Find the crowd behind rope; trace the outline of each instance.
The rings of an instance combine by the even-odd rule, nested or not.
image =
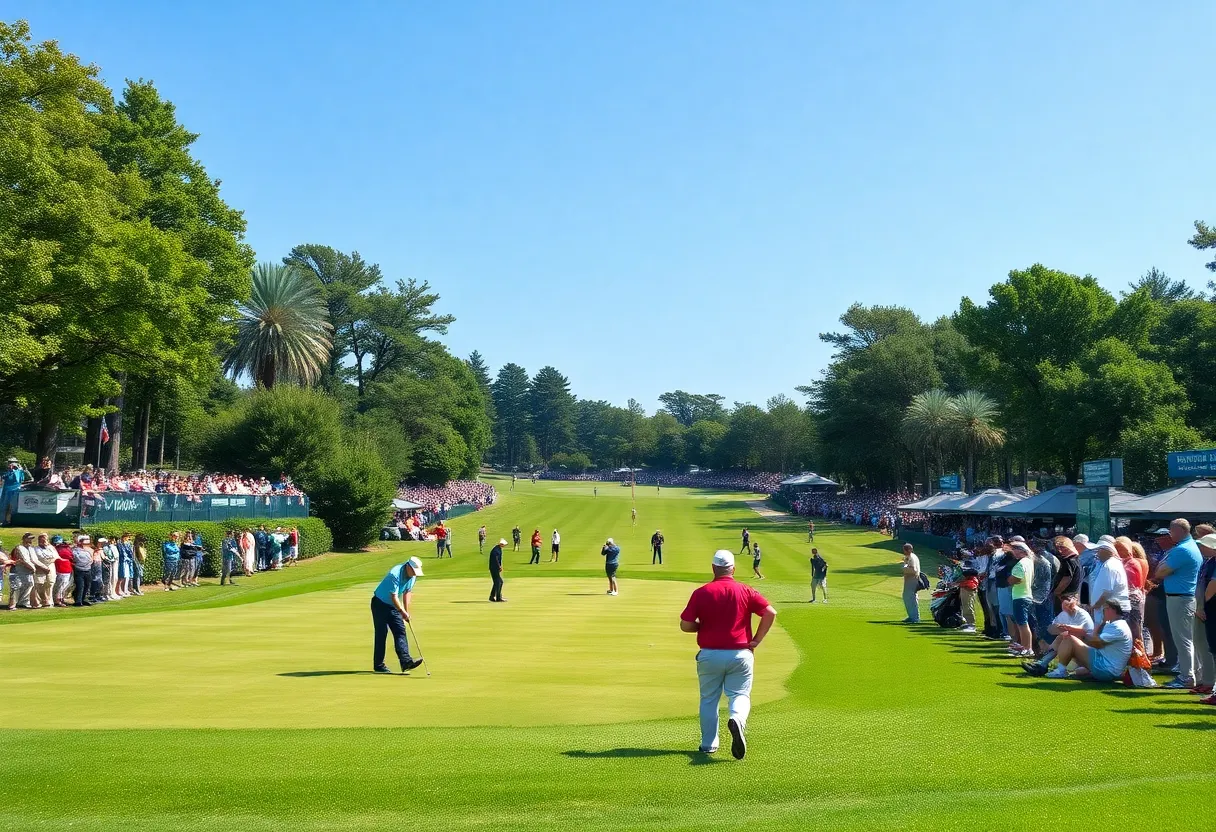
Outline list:
[[[805,516],[816,516],[860,526],[868,526],[886,534],[893,534],[901,526],[924,521],[925,515],[918,512],[899,512],[898,506],[919,499],[914,492],[898,491],[860,490],[842,494],[826,495],[817,493],[804,495],[793,501],[791,507],[794,513]]]
[[[984,638],[1007,641],[1010,657],[1020,659],[1027,674],[1062,679],[1070,676],[1149,687],[1157,685],[1149,671],[1168,668],[1175,678],[1163,687],[1203,695],[1202,704],[1215,705],[1216,650],[1216,528],[1206,523],[1194,526],[1182,518],[1139,538],[1105,535],[1092,543],[1086,534],[1034,538],[1019,534],[988,536],[970,550],[959,549],[951,566],[943,566],[932,607],[937,624],[976,634],[975,603],[982,609]],[[904,594],[909,623],[919,623],[919,608],[916,601],[919,560],[905,544]],[[957,621],[948,602],[957,597]]]
[[[438,528],[428,530],[428,526],[445,521],[454,506],[463,505],[473,505],[477,511],[494,503],[497,497],[496,489],[491,485],[475,481],[451,481],[441,488],[422,486],[400,486],[397,498],[417,504],[420,508],[395,511],[392,519],[382,532],[381,539],[426,540],[436,540]],[[444,526],[444,535],[448,533]]]
[[[143,595],[144,566],[150,545],[145,535],[123,532],[115,539],[79,533],[69,538],[48,532],[24,534],[20,542],[9,551],[0,546],[0,593],[7,587],[7,610],[76,606],[86,607]],[[221,586],[233,582],[233,575],[252,576],[255,572],[278,570],[298,562],[300,537],[298,528],[275,527],[272,531],[264,525],[228,530],[221,544],[222,563]],[[174,531],[162,545],[164,592],[199,586],[199,576],[204,558],[203,538],[196,531],[188,530]]]

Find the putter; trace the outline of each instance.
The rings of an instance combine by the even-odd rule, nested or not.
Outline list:
[[[419,659],[422,661],[427,677],[431,676],[429,669],[429,663],[426,659],[420,645],[412,626],[412,621],[408,621],[407,624],[415,644],[418,648]]]

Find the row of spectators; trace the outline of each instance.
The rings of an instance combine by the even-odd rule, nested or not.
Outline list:
[[[860,526],[868,526],[884,533],[893,534],[897,528],[910,523],[923,523],[927,517],[919,512],[900,512],[897,506],[919,499],[916,493],[905,491],[859,490],[842,494],[826,495],[817,493],[803,495],[791,504],[794,513],[805,516],[816,516]]]
[[[1216,675],[1216,527],[1204,524],[1193,527],[1182,518],[1141,538],[1105,536],[1092,543],[1085,534],[1032,540],[1020,535],[989,537],[964,555],[957,578],[960,594],[962,630],[975,633],[974,600],[981,602],[985,637],[1007,641],[1011,655],[1024,659],[1023,666],[1030,675],[1064,678],[1070,673],[1107,682],[1124,678],[1137,685],[1153,687],[1152,668],[1169,669],[1175,678],[1164,686],[1203,695],[1203,704],[1216,705],[1213,687]]]
[[[720,471],[702,471],[687,473],[667,471],[640,470],[632,474],[624,472],[619,473],[610,469],[602,469],[581,474],[571,474],[560,471],[547,470],[539,474],[539,478],[549,480],[597,482],[627,482],[634,481],[637,485],[700,488],[720,490],[747,491],[766,494],[775,492],[786,475],[764,472]]]
[[[402,485],[398,491],[398,498],[421,506],[427,512],[444,518],[453,505],[470,504],[480,507],[492,504],[496,498],[496,489],[488,484],[476,481],[451,481],[441,488],[418,485]]]

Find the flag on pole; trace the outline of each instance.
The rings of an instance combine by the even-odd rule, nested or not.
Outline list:
[[[108,429],[106,418],[103,416],[101,421],[100,432],[100,443],[103,445],[110,441],[110,433]]]
[[[636,502],[636,476],[633,470],[631,468],[631,500]]]

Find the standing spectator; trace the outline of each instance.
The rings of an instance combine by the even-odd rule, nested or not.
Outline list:
[[[436,558],[443,558],[445,548],[447,535],[448,531],[441,519],[433,530],[433,534],[436,545]]]
[[[35,565],[34,586],[32,597],[32,604],[39,608],[53,607],[53,591],[55,576],[55,564],[58,558],[58,554],[55,548],[51,545],[49,535],[45,533],[40,533],[33,551]]]
[[[1216,680],[1216,665],[1213,661],[1212,646],[1208,641],[1206,629],[1206,592],[1213,570],[1212,560],[1216,557],[1216,551],[1199,546],[1202,559],[1198,574],[1195,593],[1196,607],[1193,629],[1193,637],[1195,660],[1195,682],[1191,691],[1200,694],[1209,695],[1213,693],[1213,684]],[[1216,536],[1216,529],[1207,524],[1200,524],[1193,529],[1197,545],[1203,540]]]
[[[1009,538],[1010,543],[1002,544],[995,552],[998,602],[1004,630],[1003,640],[1011,642],[1015,640],[1017,632],[1017,627],[1014,620],[1014,609],[1011,578],[1012,571],[1019,559],[1009,549],[1012,543],[1022,541],[1021,537],[1016,536]]]
[[[90,595],[94,603],[100,603],[108,601],[105,584],[104,547],[108,540],[99,537],[92,545],[92,561],[90,573]]]
[[[112,540],[100,536],[96,541],[101,550],[102,586],[101,594],[104,601],[117,600],[115,591],[117,579],[117,568],[118,554]]]
[[[519,525],[516,523],[512,530],[513,551],[517,552],[521,543],[522,535]]]
[[[220,585],[230,584],[235,585],[232,576],[237,564],[241,558],[235,529],[227,529],[222,542],[222,568]]]
[[[116,548],[118,555],[118,576],[116,590],[119,597],[128,597],[132,594],[132,582],[135,568],[134,553],[130,532],[123,531],[120,535]]]
[[[561,538],[557,528],[555,528],[552,534],[551,541],[551,557],[550,562],[558,562],[560,554],[560,546]]]
[[[0,521],[5,525],[12,525],[12,514],[17,510],[21,486],[28,480],[28,474],[15,457],[8,457],[7,465],[2,477],[2,487],[0,487]]]
[[[179,532],[175,531],[170,534],[170,540],[162,544],[164,567],[165,591],[175,591],[174,581],[178,578],[181,556],[180,540],[181,536]]]
[[[67,607],[66,596],[72,577],[72,548],[61,535],[56,535],[50,539],[56,550],[55,579],[53,590],[53,604],[57,607]]]
[[[143,596],[142,584],[147,556],[147,539],[144,533],[136,533],[132,544],[133,552],[132,591],[135,596]]]
[[[72,550],[73,584],[73,595],[74,605],[78,607],[91,606],[93,602],[90,598],[91,578],[93,555],[90,539],[87,535],[82,535],[76,538],[76,544]]]
[[[652,565],[657,563],[662,566],[662,547],[664,542],[664,538],[660,530],[656,529],[651,538],[652,554]]]
[[[1095,622],[1095,629],[1101,629],[1106,607],[1105,602],[1110,599],[1117,599],[1124,610],[1130,607],[1129,587],[1126,573],[1113,540],[1101,540],[1095,550],[1098,565],[1090,578],[1090,593],[1092,601],[1090,610]]]
[[[814,542],[814,538],[815,526],[813,520],[808,520],[808,537],[807,542],[812,543]]]
[[[1143,631],[1144,591],[1148,568],[1147,559],[1141,546],[1139,557],[1136,553],[1136,549],[1139,545],[1126,536],[1118,536],[1114,542],[1125,572],[1128,583],[1128,593],[1129,609],[1126,619],[1133,636],[1133,642],[1140,641],[1143,647]]]
[[[542,538],[538,528],[535,528],[530,540],[531,548],[531,557],[528,565],[535,564],[539,566],[542,542]]]
[[[610,536],[600,552],[605,559],[605,569],[608,582],[608,589],[607,594],[611,596],[617,596],[618,590],[616,575],[619,567],[620,549]]]
[[[1044,547],[1036,543],[1034,550],[1033,564],[1034,568],[1031,590],[1033,621],[1033,635],[1045,650],[1053,639],[1047,630],[1055,617],[1052,591],[1055,568],[1054,560]]]
[[[746,554],[750,552],[750,535],[749,531],[746,527],[742,529],[741,538],[742,536],[742,547],[739,553],[742,554]]]
[[[1032,590],[1034,578],[1034,564],[1033,553],[1029,546],[1023,542],[1014,542],[1007,545],[1007,551],[1014,563],[1010,572],[1009,582],[1013,609],[1012,623],[1016,633],[1010,646],[1011,652],[1018,656],[1030,658],[1034,658],[1033,637],[1029,624],[1030,614],[1033,601]]]
[[[479,554],[484,554],[484,546],[487,536],[487,531],[486,527],[483,523],[479,528],[477,533],[479,549]]]
[[[1180,517],[1171,522],[1168,528],[1168,542],[1172,544],[1156,567],[1155,577],[1161,581],[1164,587],[1169,625],[1178,656],[1178,676],[1163,686],[1170,689],[1188,689],[1195,684],[1195,665],[1193,631],[1198,575],[1202,559],[1196,543],[1190,535],[1190,523]]]
[[[920,562],[918,556],[914,554],[912,545],[905,543],[903,547],[903,563],[902,567],[903,585],[903,600],[907,615],[902,624],[915,624],[920,622],[918,594],[919,588]]]
[[[960,580],[958,582],[960,609],[960,616],[963,622],[958,631],[963,633],[972,634],[976,632],[974,608],[974,604],[979,588],[979,573],[972,558],[962,564]]]
[[[820,554],[817,548],[812,548],[811,566],[812,576],[812,597],[809,602],[814,603],[817,599],[817,590],[822,591],[824,596],[823,603],[828,603],[827,579],[828,563]]]
[[[1054,539],[1053,543],[1059,564],[1058,573],[1054,576],[1053,597],[1054,608],[1057,616],[1063,611],[1063,599],[1065,595],[1075,594],[1079,595],[1081,583],[1081,572],[1076,548],[1074,542],[1065,536],[1059,536]]]
[[[26,533],[22,536],[21,543],[12,548],[9,554],[9,591],[8,610],[14,610],[18,608],[31,609],[31,605],[34,585],[34,576],[36,571],[34,549],[35,541],[33,533]]]
[[[987,581],[985,585],[990,608],[993,615],[994,626],[991,634],[986,634],[987,639],[998,640],[1004,638],[1007,633],[1003,611],[1001,607],[1001,594],[998,579],[1000,565],[1004,554],[1001,545],[1000,537],[989,538],[985,543],[984,547],[988,554],[988,568]]]
[[[243,564],[243,569],[245,577],[251,577],[254,572],[256,564],[257,546],[256,539],[249,527],[245,527],[241,533],[240,542]]]
[[[1199,586],[1202,590],[1202,609],[1196,610],[1196,616],[1204,625],[1204,636],[1209,652],[1208,660],[1211,667],[1216,667],[1216,534],[1208,534],[1199,539],[1198,544],[1204,559],[1200,574]],[[1216,705],[1216,694],[1209,690],[1209,695],[1200,701],[1206,705]]]
[[[270,566],[271,570],[277,571],[282,568],[283,554],[283,547],[286,540],[286,536],[281,527],[276,527],[274,531],[269,534],[270,560]]]
[[[994,629],[995,615],[990,605],[987,582],[990,550],[986,544],[977,546],[970,559],[970,564],[976,575],[977,592],[983,617],[983,636],[992,638]],[[996,634],[999,635],[999,627]]]
[[[288,533],[287,538],[287,557],[289,565],[298,562],[299,554],[300,534],[297,526],[293,526]]]
[[[253,534],[255,543],[257,567],[257,571],[265,571],[269,565],[269,538],[264,523],[258,527]]]
[[[755,579],[763,580],[764,577],[760,570],[761,562],[761,550],[758,542],[753,544],[752,554],[753,570],[753,574]]]
[[[701,732],[700,753],[714,754],[718,749],[719,707],[723,693],[727,697],[729,710],[728,729],[732,738],[731,753],[737,759],[742,759],[746,752],[745,730],[750,712],[755,652],[775,622],[776,611],[768,601],[754,589],[734,580],[734,554],[720,549],[712,558],[714,580],[694,590],[681,616],[680,627],[683,632],[696,633],[699,650],[696,659],[700,698],[699,716]],[[751,629],[752,615],[762,617],[754,636]]]
[[[502,596],[503,581],[502,574],[504,570],[503,561],[503,548],[506,544],[505,539],[500,539],[499,543],[491,549],[488,565],[492,583],[489,599],[492,602],[503,602],[507,601]]]

